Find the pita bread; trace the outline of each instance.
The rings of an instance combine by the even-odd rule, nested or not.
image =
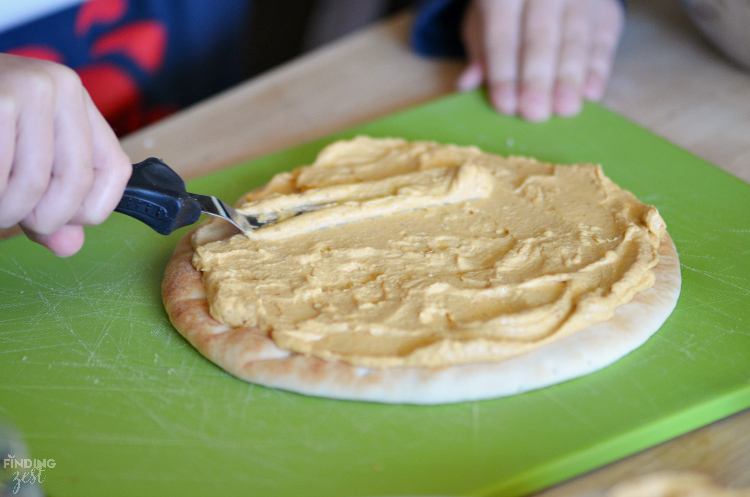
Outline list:
[[[241,379],[252,383],[313,396],[384,403],[435,404],[462,402],[513,395],[555,384],[591,373],[611,364],[640,346],[661,327],[674,308],[680,292],[681,276],[676,248],[669,235],[665,235],[659,247],[659,263],[654,269],[656,281],[653,287],[636,295],[631,301],[617,308],[614,317],[522,355],[498,362],[448,366],[380,369],[355,366],[344,362],[330,361],[282,350],[263,332],[256,327],[231,328],[214,320],[209,313],[206,294],[201,274],[191,263],[194,252],[191,243],[192,231],[180,240],[166,269],[163,284],[163,297],[166,310],[176,329],[203,355],[226,371]]]

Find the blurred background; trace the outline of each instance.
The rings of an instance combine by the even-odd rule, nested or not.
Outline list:
[[[414,5],[414,0],[289,0],[281,2],[277,0],[253,0],[247,43],[246,77],[251,77],[302,54]]]

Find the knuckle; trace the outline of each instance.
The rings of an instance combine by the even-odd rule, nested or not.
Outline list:
[[[123,189],[131,177],[133,172],[133,168],[130,159],[123,151],[121,159],[118,162],[118,166],[116,167],[118,180],[122,185]]]
[[[547,59],[555,56],[558,50],[556,44],[552,39],[544,37],[533,37],[523,41],[523,55],[525,59]]]
[[[31,210],[31,206],[15,202],[11,205],[7,205],[9,202],[0,202],[0,228],[8,228],[22,221],[28,214]]]
[[[18,220],[11,216],[10,213],[5,213],[0,208],[0,228],[5,229],[9,228],[17,224]]]
[[[566,29],[562,42],[567,50],[573,49],[579,51],[587,50],[585,49],[589,43],[588,31],[584,29]]]
[[[39,235],[50,235],[54,233],[65,224],[65,220],[59,215],[57,215],[53,212],[44,212],[39,206],[35,206],[19,223],[25,229]]]
[[[65,91],[76,90],[82,86],[82,82],[80,76],[72,69],[66,66],[58,64],[56,64],[50,68],[50,73],[52,78],[57,86]]]
[[[43,71],[34,71],[28,73],[25,79],[24,84],[27,92],[30,92],[37,100],[48,101],[52,99],[55,89],[53,78],[47,73]]]
[[[490,49],[494,51],[506,50],[515,52],[520,47],[520,41],[516,34],[511,31],[504,29],[502,25],[496,24],[487,27],[487,43]]]
[[[609,65],[614,53],[615,47],[606,42],[604,43],[595,43],[591,51],[591,55],[589,65],[596,68]]]
[[[15,117],[18,113],[19,105],[18,99],[14,95],[4,92],[0,92],[0,125],[5,126],[15,126]]]
[[[73,168],[71,167],[66,169],[65,173],[59,175],[59,179],[66,191],[70,192],[70,196],[74,198],[82,198],[91,190],[94,180],[94,175],[93,170],[89,167]]]
[[[49,217],[39,216],[36,209],[33,209],[28,215],[24,217],[21,223],[23,227],[37,234],[44,235],[50,234],[54,232],[54,230],[49,221]]]
[[[112,158],[101,173],[107,175],[112,185],[119,189],[124,189],[126,184],[132,175],[132,166],[128,156],[121,150],[119,150],[114,153]]]
[[[528,37],[532,37],[537,38],[537,37],[551,39],[557,33],[558,27],[557,21],[553,16],[539,15],[529,15],[526,20],[525,25],[525,31]]]
[[[36,205],[47,190],[50,184],[51,178],[51,168],[49,162],[51,163],[51,159],[47,161],[47,157],[30,158],[21,164],[14,164],[14,166],[19,172],[15,176],[11,171],[8,188],[11,188],[13,195],[32,205]]]
[[[82,204],[81,223],[87,225],[98,225],[106,221],[122,195],[126,185],[132,174],[132,166],[128,158],[123,151],[112,155],[107,162],[94,172],[99,178],[94,180],[94,184],[101,186],[100,192],[91,192]]]
[[[3,215],[0,212],[0,229],[7,229],[12,227],[17,224],[17,220],[15,220],[7,216]]]
[[[40,174],[38,175],[34,174],[32,175],[26,175],[25,181],[19,185],[20,189],[24,192],[24,195],[30,198],[41,198],[48,186],[48,177]]]
[[[92,226],[97,226],[103,223],[108,219],[109,213],[105,212],[100,209],[90,211],[86,213],[86,217],[85,224]]]

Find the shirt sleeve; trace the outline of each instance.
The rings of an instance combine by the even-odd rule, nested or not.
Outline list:
[[[465,57],[465,52],[460,33],[461,22],[469,0],[423,0],[417,3],[417,13],[414,21],[411,42],[414,50],[421,55],[436,57]]]

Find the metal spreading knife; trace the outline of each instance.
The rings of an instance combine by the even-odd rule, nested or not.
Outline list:
[[[492,192],[491,182],[481,179],[490,173],[477,166],[464,165],[457,168],[446,168],[416,171],[398,176],[395,183],[389,178],[371,182],[353,193],[350,185],[332,185],[278,197],[272,197],[246,204],[239,212],[215,197],[187,192],[183,179],[160,159],[150,158],[133,166],[133,172],[120,202],[115,210],[140,220],[158,232],[167,235],[180,228],[196,223],[203,213],[228,221],[249,237],[254,238],[253,231],[266,225],[280,222],[304,213],[328,207],[339,208],[335,222],[340,224],[429,207],[484,198]],[[444,190],[442,194],[401,195],[402,188],[419,190],[420,185]],[[313,231],[328,226],[326,221],[311,219],[307,227]],[[485,188],[461,188],[461,184],[470,186],[476,183],[482,184]],[[388,205],[382,204],[385,198],[390,198]]]
[[[161,160],[156,158],[150,158],[133,165],[133,172],[122,198],[115,211],[125,214],[143,222],[159,233],[167,235],[178,229],[196,223],[203,213],[226,220],[235,226],[246,235],[259,227],[280,221],[279,216],[265,214],[261,217],[243,215],[216,197],[187,192],[184,180]],[[290,214],[295,215],[325,207],[325,205],[305,205]]]

